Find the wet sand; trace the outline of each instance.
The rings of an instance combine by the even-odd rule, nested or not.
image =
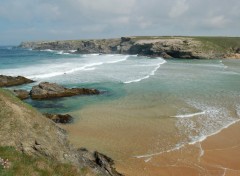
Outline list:
[[[209,137],[202,142],[197,143],[193,145],[188,145],[178,150],[170,152],[157,155],[151,158],[140,158],[142,159],[135,158],[131,161],[126,163],[126,165],[117,163],[117,169],[121,172],[127,175],[156,176],[160,176],[164,175],[169,176],[177,176],[181,175],[196,176],[240,176],[240,136],[239,138],[240,130],[240,122],[235,124],[215,135]],[[130,164],[133,168],[128,169]]]
[[[117,170],[127,176],[160,176],[164,175],[169,176],[171,175],[176,176],[181,175],[196,176],[200,175],[207,176],[217,176],[221,175],[230,176],[235,176],[240,175],[240,122],[238,122],[201,142],[198,142],[192,145],[188,145],[172,151],[161,153],[157,153],[159,149],[148,151],[152,146],[147,144],[152,144],[156,138],[151,139],[150,136],[156,136],[157,134],[161,144],[167,142],[166,139],[170,141],[174,141],[172,133],[170,134],[175,125],[174,119],[159,122],[159,119],[154,119],[140,118],[146,116],[144,113],[145,110],[138,110],[140,111],[138,120],[130,116],[126,116],[126,114],[134,114],[131,110],[127,111],[120,111],[113,108],[114,104],[112,108],[100,107],[99,109],[95,107],[93,112],[92,108],[77,112],[77,113],[80,118],[76,123],[69,125],[63,127],[68,131],[71,142],[78,147],[85,147],[91,150],[97,150],[109,156],[115,160]],[[151,156],[135,157],[145,153],[155,153]],[[113,118],[112,114],[115,114]]]

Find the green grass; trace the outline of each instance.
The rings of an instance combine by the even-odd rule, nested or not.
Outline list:
[[[203,49],[208,50],[224,51],[228,50],[230,51],[240,47],[240,37],[224,37],[206,36],[134,36],[134,38],[139,40],[143,39],[147,40],[156,39],[169,39],[186,38],[191,38],[200,42],[203,43]]]
[[[208,50],[212,50],[220,52],[224,52],[228,51],[233,52],[235,49],[240,48],[240,37],[204,37],[200,36],[202,37],[191,37],[194,39],[203,43],[204,47],[203,49]]]
[[[44,158],[38,158],[30,156],[27,155],[17,151],[12,147],[0,147],[0,157],[4,159],[8,159],[10,162],[10,168],[8,169],[3,169],[2,165],[1,167],[0,165],[0,176],[17,176],[15,175],[22,176],[32,175],[41,176],[71,176],[84,175],[85,170],[79,171],[78,171],[76,167],[72,166],[69,164],[63,164],[50,160],[48,160]]]

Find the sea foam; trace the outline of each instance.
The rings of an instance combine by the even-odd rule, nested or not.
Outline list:
[[[166,63],[166,61],[160,58],[159,59],[163,60],[161,62],[156,65],[156,66],[149,74],[145,76],[140,78],[127,81],[123,82],[126,84],[139,82],[145,79],[147,79],[151,77],[149,76],[154,76],[156,72],[161,66],[162,65]]]

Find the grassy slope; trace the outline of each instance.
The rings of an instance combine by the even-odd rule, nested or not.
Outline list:
[[[187,38],[191,38],[195,40],[199,41],[203,43],[204,47],[203,49],[208,50],[223,51],[229,50],[236,48],[240,48],[240,37],[224,37],[206,36],[136,36],[134,37],[139,40],[143,40],[162,39],[168,39]]]
[[[42,157],[28,156],[30,155],[24,154],[14,149],[14,147],[0,146],[0,157],[3,159],[8,159],[11,163],[9,169],[4,169],[0,164],[0,176],[16,176],[14,175],[23,176],[29,175],[40,176],[74,176],[80,175],[84,176],[92,172],[86,169],[79,170],[75,167],[69,164],[64,164]],[[26,107],[29,111],[29,113],[36,111],[34,108],[18,99],[6,90],[0,89],[0,95],[8,98],[11,102],[15,102],[17,104],[21,107],[22,106]],[[5,102],[0,99],[0,124],[3,125],[7,121],[9,117],[14,116],[12,110],[5,105]],[[17,124],[12,123],[9,129],[14,131],[17,127],[18,128]],[[0,136],[2,135],[4,134],[0,134]],[[1,130],[1,125],[0,128]]]
[[[202,42],[206,47],[206,49],[215,49],[216,51],[223,52],[227,50],[229,51],[233,50],[237,48],[240,48],[240,37],[191,37],[198,41]]]
[[[16,176],[14,175],[22,176],[31,175],[50,176],[54,176],[52,175],[61,176],[73,176],[80,175],[80,174],[76,168],[68,164],[63,164],[51,161],[52,160],[46,160],[48,159],[38,157],[38,158],[26,155],[21,153],[17,151],[12,147],[0,147],[0,157],[4,159],[8,159],[10,162],[10,168],[8,169],[3,169],[2,165],[1,167],[0,165],[0,176]]]

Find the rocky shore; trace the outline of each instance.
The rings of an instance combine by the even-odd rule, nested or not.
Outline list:
[[[90,152],[85,149],[77,149],[72,146],[67,139],[66,131],[62,129],[53,122],[45,117],[40,113],[27,105],[15,97],[11,95],[9,91],[0,89],[0,121],[1,125],[0,130],[0,146],[9,146],[13,147],[18,151],[28,155],[44,158],[57,162],[64,163],[70,163],[74,166],[78,168],[79,170],[84,169],[93,174],[90,175],[118,176],[122,175],[114,169],[113,164],[113,160],[104,155],[97,152]]]
[[[61,114],[42,114],[19,100],[20,99],[25,99],[30,97],[33,99],[44,99],[55,98],[78,95],[88,95],[97,94],[101,93],[97,89],[75,88],[69,89],[54,83],[43,82],[38,85],[34,86],[30,92],[21,89],[11,91],[15,96],[11,95],[10,91],[6,90],[0,89],[0,121],[1,125],[0,130],[0,147],[13,147],[18,151],[31,156],[43,158],[61,163],[69,163],[80,170],[84,169],[93,175],[120,176],[113,166],[114,164],[113,160],[97,151],[91,152],[85,149],[77,149],[72,146],[67,139],[67,133],[54,123],[63,123],[63,124],[72,122],[73,117],[68,114],[63,115]],[[0,86],[6,87],[19,85],[33,82],[33,81],[21,76],[15,77],[0,75]]]
[[[166,59],[171,58],[198,59],[206,59],[229,58],[240,58],[240,46],[239,42],[240,38],[222,37],[156,37],[121,37],[123,38],[111,39],[87,40],[78,40],[56,41],[29,42],[22,42],[18,47],[25,48],[31,48],[35,50],[43,50],[47,49],[56,50],[63,50],[67,52],[71,50],[76,50],[75,54],[76,53],[85,54],[95,53],[110,54],[122,54],[143,55],[153,57],[162,57]]]

